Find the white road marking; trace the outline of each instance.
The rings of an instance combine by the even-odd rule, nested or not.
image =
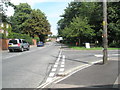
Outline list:
[[[59,63],[60,62],[56,62],[55,65],[58,65]]]
[[[111,54],[114,55],[118,55],[116,56],[120,55],[120,54]]]
[[[51,72],[49,75],[49,77],[52,77],[56,74]]]
[[[59,72],[58,75],[64,75],[64,72]]]
[[[63,75],[68,75],[66,76],[65,77],[58,80],[53,83],[58,83],[63,80],[69,77],[79,71],[86,68],[91,66],[96,63],[103,61],[101,60],[98,61],[92,62],[93,64],[90,65],[86,64],[82,65],[72,69],[73,70],[70,70],[64,73]],[[62,74],[62,73],[61,72],[61,74]]]
[[[65,73],[58,73],[62,75],[65,74],[63,75],[68,75],[63,78],[59,77],[55,77],[50,80],[48,77],[48,80],[46,80],[50,82],[46,82],[36,88],[44,88],[49,85],[49,84],[53,82],[56,83],[57,83],[69,77],[75,73],[90,66],[92,65],[87,65],[89,64],[85,65],[87,64],[83,65],[82,65],[75,68],[73,68],[73,70],[68,71]],[[94,64],[95,63],[101,62],[101,60],[95,62],[91,62]]]
[[[65,59],[63,59],[62,62],[65,62]]]
[[[55,61],[58,62],[59,62],[61,57],[62,50],[61,49],[57,60]]]
[[[51,72],[52,71],[53,72],[57,70],[56,68],[52,68]]]
[[[63,65],[60,66],[61,68],[65,66]]]
[[[63,55],[63,59],[65,59],[65,55]]]
[[[64,75],[65,67],[65,55],[63,55],[62,58],[60,65],[60,67],[58,75]]]
[[[54,65],[53,66],[47,79],[46,82],[51,82],[55,76],[57,70],[60,60],[62,52],[62,50],[60,50],[58,57]]]
[[[62,68],[59,68],[61,69],[58,71],[62,72],[66,69]]]
[[[108,54],[108,56],[119,56],[120,54]],[[103,55],[101,54],[97,54],[93,56],[99,57],[103,57]]]
[[[63,64],[65,64],[65,62],[60,63]]]
[[[52,81],[52,77],[48,77],[50,78],[47,78],[46,82],[51,82]]]
[[[55,63],[54,68],[57,68],[59,66],[56,64]]]
[[[103,55],[94,55],[97,57],[103,57]]]
[[[59,70],[58,74],[60,75],[64,75],[65,67],[64,69],[65,65],[65,55],[62,56],[62,60],[60,62],[62,51],[63,50],[61,50],[57,59],[51,70],[51,71],[45,83],[37,87],[38,88],[44,88],[52,82],[58,78],[59,78],[61,77],[56,77],[55,74],[57,74],[57,67]],[[59,65],[60,68],[58,68]]]

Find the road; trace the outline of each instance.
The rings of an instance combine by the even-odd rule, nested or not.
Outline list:
[[[82,66],[80,65],[88,64],[89,65],[93,63],[102,61],[103,57],[103,55],[101,54],[103,54],[102,50],[71,50],[65,49],[64,48],[63,53],[66,57],[65,59],[66,63],[65,63],[67,67],[65,67],[67,71],[70,69],[74,68],[75,67]],[[108,50],[108,60],[112,58],[112,59],[117,58],[118,60],[118,55],[120,55],[118,52],[118,50]]]
[[[2,87],[5,88],[35,88],[44,81],[44,79],[52,65],[52,63],[54,63],[59,52],[59,46],[55,46],[55,44],[53,43],[46,43],[48,44],[43,47],[32,47],[30,51],[18,52],[9,53],[8,51],[3,51],[2,54]]]
[[[83,69],[79,68],[78,70],[74,71],[68,75],[58,80],[57,80],[47,87],[54,89],[52,88],[56,88],[56,90],[59,90],[59,88],[75,88],[72,90],[80,89],[80,88],[84,90],[84,87],[89,89],[89,88],[94,90],[98,90],[96,89],[101,88],[105,90],[119,90],[120,88],[120,82],[118,81],[120,78],[120,73],[119,69],[120,69],[119,65],[120,63],[119,56],[116,56],[118,55],[114,53],[117,51],[109,51],[109,61],[105,64],[104,65],[100,63],[95,64],[82,68]]]
[[[97,86],[98,85],[104,86],[109,87],[107,86],[111,87],[114,85],[112,84],[118,83],[117,80],[118,77],[120,72],[118,72],[118,56],[120,55],[118,50],[108,50],[108,64],[103,65],[95,64],[96,63],[102,63],[103,59],[102,61],[103,55],[102,50],[75,50],[69,49],[63,46],[61,49],[62,54],[61,55],[61,59],[58,61],[61,63],[64,63],[62,64],[65,67],[61,67],[61,71],[64,70],[62,74],[58,74],[53,80],[46,83],[38,87],[41,88],[46,88],[44,87],[51,88],[66,88],[83,87],[83,86],[85,87],[93,85]],[[85,68],[87,68],[86,72],[85,69]],[[54,72],[50,71],[52,72],[51,74]],[[60,65],[58,66],[61,66],[61,64]],[[63,59],[65,58],[65,60]],[[55,65],[57,65],[56,63]],[[64,55],[64,58],[63,57]],[[56,62],[57,64],[57,61]],[[60,72],[60,69],[59,70]]]
[[[83,50],[70,50],[64,47],[66,46],[62,45],[62,48],[60,44],[53,42],[49,42],[43,47],[31,47],[30,51],[18,52],[14,52],[10,53],[7,51],[3,51],[2,54],[2,87],[5,88],[39,88],[44,84],[47,82],[51,82],[53,79],[58,77],[61,75],[66,74],[64,73],[68,74],[75,71],[83,65],[91,65],[92,63],[97,61],[98,62],[102,60],[102,50],[89,50],[91,51]],[[118,56],[118,51],[116,50],[111,50],[113,51],[109,51],[109,58],[113,58]]]

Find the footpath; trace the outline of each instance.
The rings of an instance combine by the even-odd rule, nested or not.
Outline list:
[[[69,76],[64,77],[64,79],[58,81],[53,83],[48,88],[51,90],[67,90],[65,89],[70,90],[84,90],[83,88],[85,88],[85,90],[88,90],[88,89],[92,90],[96,89],[94,90],[120,90],[120,81],[119,83],[120,75],[120,68],[119,63],[120,65],[120,60],[116,59],[112,58],[114,59],[110,59],[106,64],[98,63],[95,64],[91,66],[77,72]]]

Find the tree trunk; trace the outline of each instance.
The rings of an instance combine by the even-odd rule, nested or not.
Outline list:
[[[79,47],[81,43],[80,37],[79,40]]]

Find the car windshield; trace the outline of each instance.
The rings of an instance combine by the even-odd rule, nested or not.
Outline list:
[[[17,40],[10,40],[9,43],[17,44]]]
[[[42,42],[37,42],[40,43],[44,43]]]

